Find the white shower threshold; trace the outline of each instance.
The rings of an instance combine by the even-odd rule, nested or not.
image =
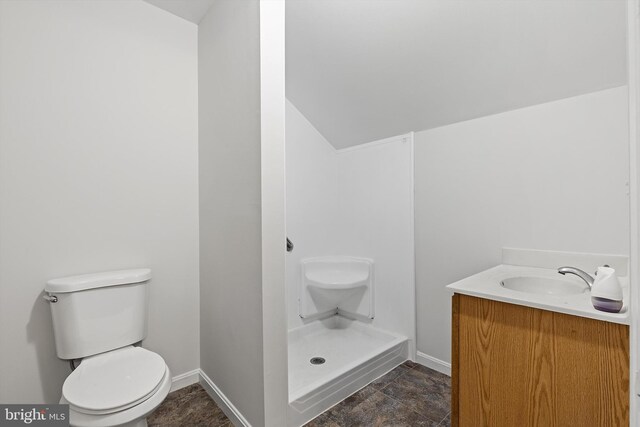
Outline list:
[[[306,325],[289,331],[288,355],[289,359],[289,400],[290,408],[289,425],[302,425],[408,359],[408,338],[378,329],[362,322],[336,315],[329,318],[315,321]],[[325,358],[325,363],[315,366],[309,362],[314,357]]]

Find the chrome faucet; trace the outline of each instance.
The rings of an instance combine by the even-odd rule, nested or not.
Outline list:
[[[579,277],[586,282],[590,290],[594,282],[594,278],[589,274],[584,271],[574,267],[566,266],[558,268],[558,273],[563,275],[568,274],[573,274]]]

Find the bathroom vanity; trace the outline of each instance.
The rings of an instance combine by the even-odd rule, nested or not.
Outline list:
[[[621,313],[611,314],[598,311],[589,306],[589,289],[578,292],[571,286],[580,286],[580,281],[560,276],[559,291],[511,288],[505,286],[506,278],[535,278],[541,281],[557,279],[555,269],[501,265],[447,286],[454,292],[452,302],[452,426],[629,426],[629,310],[625,307]],[[628,283],[624,282],[625,297],[628,302]]]
[[[452,426],[629,426],[629,326],[459,294],[454,294],[453,301],[452,383]]]

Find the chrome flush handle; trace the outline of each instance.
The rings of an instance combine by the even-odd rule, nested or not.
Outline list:
[[[55,303],[58,301],[58,297],[54,295],[50,295],[46,294],[41,297],[47,301],[47,302],[51,303]]]

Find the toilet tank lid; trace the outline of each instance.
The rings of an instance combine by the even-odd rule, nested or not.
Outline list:
[[[80,275],[48,280],[44,290],[49,293],[66,293],[111,286],[138,283],[148,281],[151,277],[151,270],[147,268],[142,268],[138,269],[130,269]]]

